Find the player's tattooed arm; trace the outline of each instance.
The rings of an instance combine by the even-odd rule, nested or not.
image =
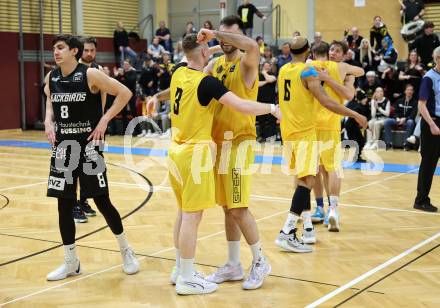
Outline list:
[[[54,113],[52,103],[50,97],[49,81],[49,77],[50,73],[48,73],[45,78],[45,83],[44,90],[46,97],[46,112],[44,124],[45,124],[45,133],[47,137],[49,142],[52,146],[55,144],[56,140],[55,134]]]

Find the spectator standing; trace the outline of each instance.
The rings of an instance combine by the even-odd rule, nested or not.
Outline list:
[[[255,13],[256,15],[264,20],[266,20],[266,16],[262,13],[252,4],[251,4],[249,0],[244,0],[242,5],[239,6],[237,11],[238,15],[241,19],[243,21],[244,27],[244,32],[246,36],[251,37],[252,37],[253,27],[253,17]]]
[[[399,0],[399,1],[401,5],[401,10],[402,20],[404,24],[421,19],[422,19],[425,12],[425,6],[423,1],[417,0],[403,0],[403,2]]]
[[[166,25],[165,21],[160,21],[159,23],[159,27],[156,31],[155,34],[156,36],[159,40],[159,44],[164,47],[165,50],[171,53],[172,51],[172,45],[171,34],[170,30],[166,27]]]
[[[348,34],[348,29],[345,33],[345,38],[350,49],[351,49],[354,51],[358,50],[361,45],[361,43],[363,39],[363,37],[359,35],[359,31],[357,27],[352,27],[351,30],[351,34]]]
[[[271,73],[272,69],[271,68],[272,64],[269,62],[265,62],[259,74],[259,85],[258,96],[257,101],[270,104],[275,104],[277,98],[276,87],[276,77]],[[264,141],[270,137],[276,136],[277,132],[276,127],[276,118],[270,114],[265,115],[257,116],[257,120],[259,124],[258,141]]]
[[[152,39],[152,44],[149,45],[148,49],[148,53],[152,58],[155,62],[160,62],[165,51],[164,47],[163,46],[159,44],[159,39],[160,38],[156,37]]]
[[[159,90],[165,90],[169,88],[171,80],[172,70],[174,66],[171,62],[170,58],[170,54],[167,52],[165,52],[162,57],[162,62],[157,68],[157,74],[159,85]]]
[[[380,87],[378,87],[375,92],[372,99],[370,104],[371,108],[371,119],[368,123],[369,130],[367,132],[367,144],[364,149],[374,150],[378,149],[378,142],[380,139],[382,129],[386,120],[390,115],[390,102],[384,95],[384,90]]]
[[[423,65],[420,60],[420,58],[415,50],[412,50],[408,56],[404,69],[400,71],[399,78],[404,84],[404,85],[411,84],[414,89],[415,96],[417,99],[421,80],[424,74],[424,69]]]
[[[373,25],[370,29],[370,41],[372,45],[372,46],[375,50],[379,50],[382,49],[382,42],[385,37],[389,37],[391,40],[391,36],[386,26],[382,21],[382,18],[379,16],[375,16]]]
[[[368,39],[364,38],[361,42],[359,49],[356,51],[356,55],[355,58],[361,65],[366,72],[371,71],[376,71],[377,69],[378,63],[375,59],[376,52],[375,54],[375,52],[372,48]]]
[[[186,35],[191,34],[197,33],[197,32],[192,21],[188,21],[186,25],[185,32],[182,37],[182,40]]]
[[[281,53],[277,58],[277,70],[279,71],[283,65],[284,65],[292,61],[291,48],[290,44],[286,42],[286,43],[283,44],[281,48]]]
[[[387,149],[393,147],[392,142],[392,128],[396,127],[405,129],[406,133],[405,136],[405,140],[404,149],[409,151],[410,147],[407,143],[406,139],[410,137],[414,129],[415,123],[415,118],[417,114],[417,102],[414,96],[414,89],[412,85],[408,84],[405,89],[405,96],[399,99],[394,105],[394,112],[393,116],[385,120],[384,127],[384,135]]]
[[[440,47],[440,41],[438,37],[434,32],[434,23],[430,22],[431,21],[426,21],[424,25],[424,33],[418,37],[416,39],[412,45],[411,44],[411,49],[415,49],[421,58],[421,61],[426,68],[430,68],[434,66],[433,61],[432,54],[435,48]]]
[[[211,21],[210,20],[206,20],[204,23],[203,28],[211,30],[215,30],[213,26]],[[211,47],[218,45],[219,45],[219,43],[216,38],[214,38],[208,42],[208,46]]]
[[[143,68],[139,79],[139,84],[141,88],[142,92],[144,96],[150,96],[154,95],[157,91],[158,80],[157,77],[157,70],[155,64],[152,60],[151,58],[147,58],[144,62]]]
[[[129,46],[129,40],[127,31],[124,28],[123,21],[118,21],[115,30],[113,34],[114,45],[115,55],[117,59],[119,55],[119,61],[116,61],[119,63],[119,67],[122,67],[126,56],[130,57],[133,64],[136,60],[137,54]]]
[[[426,73],[422,80],[420,89],[418,105],[420,113],[422,117],[421,126],[421,163],[419,169],[417,188],[417,195],[414,204],[415,209],[431,212],[437,212],[437,207],[433,206],[429,197],[433,178],[440,156],[440,90],[439,86],[440,82],[440,46],[433,51],[433,56],[436,66]]]

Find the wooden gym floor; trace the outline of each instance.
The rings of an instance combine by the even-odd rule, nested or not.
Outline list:
[[[412,205],[415,194],[419,156],[417,152],[392,151],[379,153],[386,164],[403,164],[394,172],[366,175],[359,170],[347,169],[344,173],[340,212],[342,216],[341,233],[330,233],[321,225],[316,226],[318,241],[312,254],[297,254],[282,252],[275,246],[274,240],[285,219],[292,193],[292,179],[282,173],[279,165],[273,165],[271,174],[262,174],[260,169],[253,178],[251,210],[257,220],[264,251],[272,265],[272,273],[260,290],[243,291],[239,282],[222,284],[216,293],[204,296],[177,296],[169,281],[169,275],[174,264],[172,232],[176,209],[175,201],[167,180],[163,157],[150,152],[150,156],[134,154],[132,162],[127,161],[122,154],[107,153],[111,198],[124,218],[124,226],[130,242],[141,261],[141,272],[130,277],[122,273],[120,254],[113,236],[100,215],[90,218],[87,224],[77,224],[77,244],[84,274],[56,282],[46,282],[46,274],[61,263],[63,256],[58,228],[56,204],[55,199],[45,197],[50,151],[46,146],[43,132],[1,131],[0,139],[0,306],[21,307],[93,306],[98,307],[296,307],[304,306],[389,307],[440,307],[440,213],[431,214],[413,210]],[[216,208],[205,212],[200,228],[196,259],[198,269],[210,273],[227,259],[222,209]],[[431,196],[433,203],[440,206],[440,176],[435,176]],[[241,254],[242,263],[247,268],[252,260],[250,252],[243,239]],[[107,141],[112,146],[123,146],[123,137],[109,137]],[[147,148],[153,146],[135,138],[136,148]],[[159,147],[166,149],[166,141],[159,141]]]

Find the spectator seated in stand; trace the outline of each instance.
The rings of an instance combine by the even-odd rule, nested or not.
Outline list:
[[[384,96],[384,92],[383,88],[379,87],[376,90],[370,103],[371,111],[371,119],[368,123],[367,138],[367,143],[363,149],[370,150],[377,150],[379,147],[378,141],[380,140],[382,129],[386,120],[390,117],[390,101]]]
[[[384,127],[384,137],[387,149],[391,148],[393,147],[392,138],[392,128],[406,131],[404,139],[404,149],[409,151],[410,147],[406,140],[410,137],[414,129],[415,122],[415,118],[417,114],[417,101],[414,97],[414,89],[412,85],[408,84],[405,89],[405,96],[398,100],[394,105],[394,111],[391,117],[385,120]]]
[[[159,43],[159,39],[158,37],[154,37],[152,42],[153,43],[149,45],[148,49],[148,53],[152,58],[155,62],[160,62],[165,51],[165,48],[161,45]]]
[[[165,21],[160,21],[159,23],[159,27],[156,31],[155,34],[156,36],[159,40],[159,44],[164,47],[165,50],[171,53],[173,52],[172,47],[171,33],[169,29],[165,27],[167,26],[166,25]]]

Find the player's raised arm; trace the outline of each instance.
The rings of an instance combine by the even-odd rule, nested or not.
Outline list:
[[[99,123],[95,129],[89,137],[88,140],[97,140],[104,139],[105,132],[109,121],[113,118],[125,107],[132,95],[131,91],[125,86],[119,82],[115,79],[109,77],[102,72],[96,69],[92,68],[87,70],[87,75],[89,86],[92,91],[99,91],[107,93],[116,97],[112,105],[102,117]]]

